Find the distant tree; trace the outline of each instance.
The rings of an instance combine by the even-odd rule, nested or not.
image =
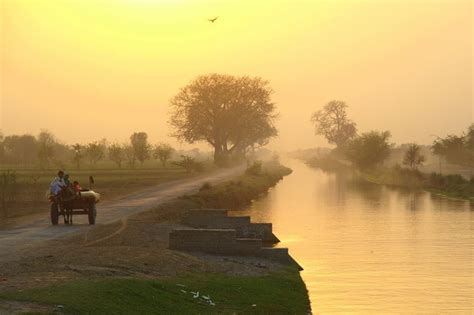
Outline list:
[[[134,167],[137,159],[136,158],[135,152],[132,146],[127,144],[123,146],[123,150],[124,156],[127,161],[129,166],[132,167]]]
[[[469,150],[474,152],[474,124],[471,124],[468,128],[468,129],[464,137],[465,147]]]
[[[5,163],[5,149],[4,140],[5,138],[2,131],[0,129],[0,163]]]
[[[338,147],[340,147],[356,136],[357,131],[355,123],[347,117],[346,109],[347,107],[346,102],[333,100],[325,105],[322,110],[319,110],[313,113],[311,120],[314,125],[316,134],[324,136],[330,144],[334,144]]]
[[[18,188],[17,175],[14,171],[7,170],[0,173],[0,209],[1,207],[3,217],[8,217],[9,213],[8,209],[9,207],[9,203],[13,203],[15,201]]]
[[[474,124],[471,124],[466,133],[465,138],[464,136],[465,147],[468,152],[467,155],[467,163],[470,168],[471,166],[471,171],[472,173],[472,168],[474,168]]]
[[[122,166],[122,163],[126,157],[125,156],[124,147],[118,144],[113,144],[109,146],[108,151],[109,155],[109,159],[116,163],[119,168],[123,167]]]
[[[38,149],[38,145],[37,141],[35,137],[31,135],[26,134],[24,135],[12,135],[5,137],[2,143],[3,145],[5,158],[8,157],[8,161],[13,164],[26,164],[35,162],[37,155]]]
[[[84,155],[83,150],[84,152],[84,148],[81,144],[77,143],[73,145],[72,144],[71,148],[73,152],[73,157],[72,159],[77,169],[80,169],[82,158],[83,160]]]
[[[53,134],[46,130],[42,130],[37,138],[38,146],[38,153],[37,151],[39,161],[42,168],[50,164],[54,159],[55,153],[54,148],[57,143]]]
[[[390,131],[379,132],[375,131],[364,133],[356,137],[347,143],[345,150],[346,157],[358,168],[363,169],[375,168],[384,162],[390,155],[390,150],[391,146],[388,141],[391,136]]]
[[[148,143],[148,137],[147,133],[143,132],[137,132],[133,134],[132,134],[130,138],[131,144],[132,147],[135,155],[135,158],[139,161],[142,166],[144,162],[144,161],[148,159],[150,154],[150,146]]]
[[[98,142],[91,142],[85,146],[85,154],[88,158],[91,166],[95,166],[99,160],[101,160],[104,156],[105,155],[104,150],[104,146],[102,143]]]
[[[413,170],[417,170],[419,166],[423,164],[426,160],[425,156],[421,154],[421,148],[419,145],[415,144],[409,144],[404,156],[403,160],[403,164],[407,166]]]
[[[474,167],[474,124],[468,128],[466,132],[460,135],[449,135],[444,138],[439,137],[433,142],[432,149],[433,153],[439,156],[441,156],[449,163],[455,164],[468,167]]]
[[[268,82],[257,77],[252,78],[246,76],[240,77],[218,74],[210,74],[198,77],[188,85],[183,88],[171,101],[173,112],[171,116],[170,123],[174,131],[174,136],[180,140],[190,143],[205,141],[214,148],[214,162],[219,165],[225,165],[231,155],[240,154],[246,151],[248,147],[257,145],[261,146],[266,144],[271,138],[277,135],[277,131],[273,123],[276,117],[275,106],[271,99],[272,90]]]
[[[164,143],[160,143],[155,147],[153,152],[153,156],[161,161],[163,167],[166,167],[166,163],[171,157],[174,151],[174,149],[168,144]]]

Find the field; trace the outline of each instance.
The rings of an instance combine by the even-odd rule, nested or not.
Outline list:
[[[100,193],[103,200],[109,200],[126,195],[137,190],[169,181],[195,176],[195,173],[189,173],[182,168],[174,165],[170,165],[165,168],[161,167],[156,163],[152,163],[146,164],[142,167],[138,166],[134,168],[118,168],[112,163],[103,162],[94,168],[86,168],[82,169],[66,168],[65,172],[70,175],[70,181],[77,180],[83,188],[89,188],[89,176],[93,176],[95,184],[91,188]],[[22,216],[28,214],[48,211],[49,207],[46,197],[51,180],[56,176],[57,169],[41,169],[29,167],[21,167],[9,165],[3,165],[0,169],[0,174],[9,171],[15,173],[15,183],[10,185],[6,188],[0,184],[0,190],[6,189],[6,202],[4,211],[0,202],[0,216],[12,218]],[[213,167],[208,163],[205,168],[208,170]]]

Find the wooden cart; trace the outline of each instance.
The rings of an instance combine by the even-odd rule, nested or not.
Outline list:
[[[100,194],[97,193],[91,190],[84,190],[80,192],[75,198],[68,202],[69,207],[72,208],[72,216],[77,215],[87,215],[88,217],[89,224],[93,225],[96,221],[96,217],[97,211],[96,205],[100,199]],[[48,196],[51,203],[50,215],[51,217],[51,222],[53,225],[57,225],[59,221],[59,216],[66,216],[66,208],[64,203],[58,198],[54,196]]]

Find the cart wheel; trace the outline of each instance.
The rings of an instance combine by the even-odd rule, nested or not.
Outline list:
[[[96,207],[95,203],[91,203],[88,210],[88,217],[89,223],[90,225],[94,225],[96,220]]]
[[[51,220],[52,225],[57,225],[58,223],[59,217],[59,213],[58,204],[54,203],[52,203],[50,212]]]

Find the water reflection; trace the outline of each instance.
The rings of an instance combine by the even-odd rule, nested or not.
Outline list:
[[[474,271],[472,238],[474,206],[469,202],[446,199],[423,191],[408,191],[370,184],[343,173],[329,174],[309,168],[297,161],[288,161],[289,166],[295,170],[265,196],[243,211],[251,215],[253,220],[259,222],[272,222],[277,235],[282,241],[281,246],[289,247],[292,254],[306,269],[302,274],[309,291],[314,313],[343,312],[374,313],[428,313],[451,312],[470,313],[473,306],[473,279]]]

